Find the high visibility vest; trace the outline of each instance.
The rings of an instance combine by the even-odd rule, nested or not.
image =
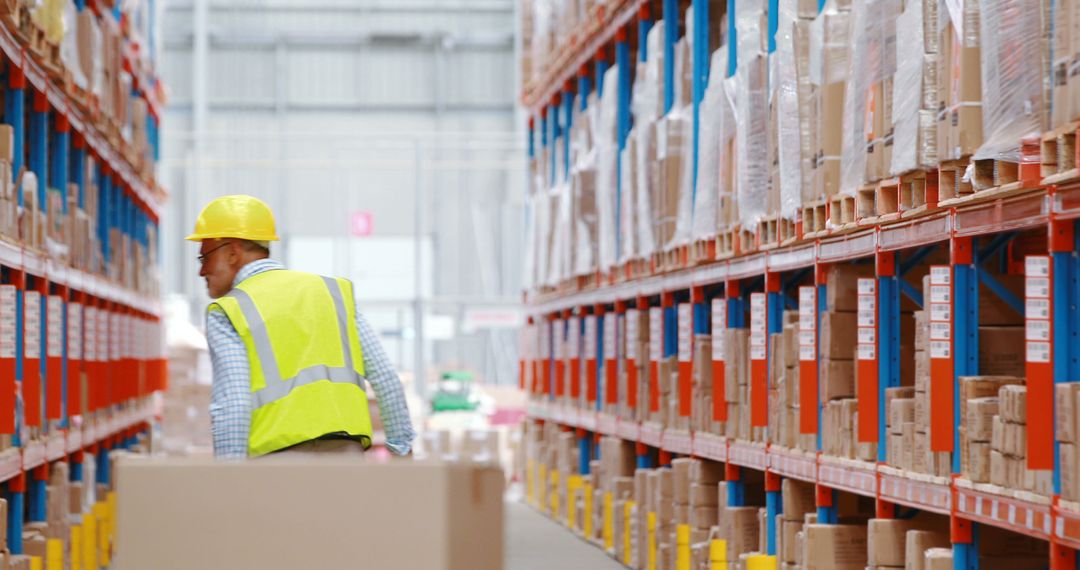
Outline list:
[[[343,432],[370,442],[372,430],[366,393],[363,355],[356,327],[356,311],[352,285],[349,281],[289,270],[270,270],[255,275],[243,281],[227,294],[210,305],[208,310],[224,312],[244,342],[250,367],[250,386],[253,405],[248,446],[249,456],[259,456],[329,434]]]

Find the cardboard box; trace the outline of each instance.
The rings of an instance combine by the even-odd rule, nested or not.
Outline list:
[[[855,312],[858,308],[858,289],[857,282],[859,278],[875,277],[874,267],[870,265],[837,264],[828,268],[826,278],[826,299],[828,312]]]
[[[924,570],[953,570],[953,554],[951,548],[933,548],[926,551],[924,555]]]
[[[702,529],[706,529],[716,525],[718,521],[718,511],[716,507],[701,506],[692,508],[690,516],[690,523],[693,528]]]
[[[813,524],[804,526],[806,554],[804,561],[805,570],[863,570],[867,563],[867,527],[859,525],[827,525]]]
[[[892,400],[889,404],[889,426],[892,433],[900,433],[900,428],[906,423],[915,424],[915,398],[899,398]]]
[[[993,427],[993,417],[998,413],[999,407],[998,397],[976,398],[967,401],[966,411],[963,428],[968,440],[974,442],[991,442]]]
[[[906,533],[914,528],[914,524],[912,520],[890,519],[871,519],[868,524],[868,564],[872,566],[883,566],[902,567],[905,563],[905,551]]]
[[[967,443],[967,453],[964,461],[965,465],[964,473],[974,482],[990,482],[991,462],[991,447],[989,443],[985,442],[973,442]]]
[[[820,398],[822,402],[845,398],[855,397],[855,370],[854,361],[849,359],[834,359],[823,357],[820,361],[819,369],[820,393]]]
[[[699,461],[691,458],[679,458],[672,460],[671,464],[674,480],[674,499],[677,504],[690,504],[690,484],[691,486],[690,472],[692,464]]]
[[[1076,426],[1077,421],[1076,410],[1077,399],[1080,398],[1080,382],[1072,382],[1055,385],[1055,406],[1056,436],[1059,441],[1075,444],[1077,431]]]
[[[905,570],[925,570],[925,552],[932,548],[951,548],[950,538],[947,532],[923,530],[909,530],[905,537]]]
[[[1013,384],[1002,386],[999,392],[999,397],[1000,415],[1005,422],[1020,424],[1026,424],[1026,412],[1027,408],[1026,401],[1026,386]]]
[[[786,520],[803,521],[806,514],[816,512],[816,502],[814,485],[788,478],[782,480],[781,494],[783,505],[783,515]]]
[[[857,344],[857,314],[853,312],[825,312],[820,314],[820,355],[822,359],[851,360],[855,357],[855,348]]]
[[[1009,376],[1023,378],[1026,372],[1025,335],[1024,327],[993,327],[979,326],[979,370],[981,375],[992,376]]]
[[[1062,498],[1071,501],[1077,501],[1080,497],[1080,464],[1077,463],[1078,459],[1076,445],[1071,443],[1062,443],[1060,447],[1061,475],[1061,490]]]
[[[758,515],[759,507],[733,507],[724,509],[720,516],[723,535],[727,541],[727,560],[737,560],[741,554],[757,550],[759,543],[759,535],[760,525]]]
[[[310,457],[300,462],[283,456],[238,464],[199,460],[125,458],[116,465],[117,521],[114,567],[118,570],[213,568],[240,568],[289,569],[311,567],[352,567],[360,554],[371,567],[467,569],[503,567],[503,474],[499,468],[469,464],[406,462],[382,464],[335,458]],[[403,545],[399,528],[409,528],[407,548],[358,548],[354,537],[364,536],[366,545]],[[238,538],[262,545],[254,549],[235,549]],[[360,494],[341,491],[358,487],[386,491]],[[358,511],[371,515],[357,518]],[[243,487],[244,493],[230,492]]]
[[[797,548],[799,543],[797,537],[805,525],[800,521],[783,520],[780,535],[782,535],[782,545],[780,558],[783,563],[797,563],[799,557]]]

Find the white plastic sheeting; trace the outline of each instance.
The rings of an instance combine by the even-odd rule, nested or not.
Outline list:
[[[596,196],[597,202],[596,210],[598,218],[599,268],[605,271],[611,268],[616,262],[616,213],[617,169],[617,118],[618,68],[613,66],[604,73],[604,90],[600,97],[599,117],[594,135],[597,152]]]
[[[792,220],[799,211],[803,184],[802,159],[802,140],[799,103],[799,91],[795,49],[795,21],[797,14],[797,7],[794,2],[781,2],[778,17],[778,27],[775,39],[776,50],[770,63],[770,83],[775,87],[773,104],[777,106],[776,118],[777,122],[776,129],[780,190],[780,215]]]
[[[730,192],[730,188],[721,188],[721,170],[723,166],[723,153],[730,139],[730,127],[734,122],[734,109],[725,89],[725,81],[728,53],[725,45],[712,54],[710,80],[699,109],[699,136],[697,186],[694,203],[692,232],[694,239],[706,239],[715,236],[722,222],[720,218],[721,192]],[[729,127],[726,131],[725,124]]]
[[[766,57],[762,52],[760,26],[764,3],[760,0],[740,0],[736,6],[737,67],[735,76],[737,139],[737,201],[740,221],[744,227],[754,227],[765,214],[768,181],[767,136],[767,80]]]

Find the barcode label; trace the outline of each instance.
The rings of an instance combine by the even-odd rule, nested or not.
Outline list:
[[[684,303],[678,306],[678,360],[681,362],[689,362],[692,360],[693,328],[693,305]]]
[[[649,317],[650,321],[649,326],[650,359],[655,362],[661,361],[663,357],[663,310],[660,308],[650,308]]]
[[[951,322],[951,305],[946,303],[931,303],[931,309],[930,318],[932,322]]]
[[[932,266],[930,275],[931,277],[931,284],[936,285],[951,285],[951,268],[948,266]]]
[[[1047,342],[1036,342],[1028,341],[1026,348],[1026,361],[1036,363],[1049,363],[1051,354],[1051,344]]]
[[[872,327],[859,327],[857,330],[857,342],[860,344],[876,344],[876,328]]]
[[[626,344],[627,358],[635,360],[638,358],[638,346],[640,342],[640,314],[638,310],[634,309],[629,309],[626,313],[626,332],[627,340]]]
[[[872,278],[859,278],[857,281],[857,291],[858,295],[876,295],[876,279]]]
[[[876,357],[876,346],[872,344],[859,344],[857,348],[858,358],[860,360],[874,360]]]
[[[24,354],[26,358],[37,359],[41,357],[41,340],[40,336],[41,332],[41,297],[39,292],[35,291],[26,291],[24,299]]]
[[[951,342],[945,341],[930,341],[930,348],[931,358],[940,359],[944,359],[951,358]]]
[[[1045,319],[1050,319],[1050,301],[1047,299],[1037,299],[1033,298],[1025,300],[1025,313],[1028,318]]]
[[[56,295],[52,295],[47,298],[47,307],[46,311],[47,319],[47,325],[46,329],[47,343],[46,349],[48,357],[55,358],[63,357],[63,340],[64,336],[63,323],[63,301],[61,297]]]
[[[799,357],[800,361],[812,361],[816,360],[816,350],[814,346],[799,346]]]
[[[617,358],[617,343],[618,339],[617,334],[617,315],[613,313],[604,316],[603,320],[604,324],[604,339],[603,337],[604,357],[607,360],[613,360]]]
[[[930,301],[934,303],[951,303],[951,286],[931,285],[930,290]]]
[[[1031,277],[1050,277],[1050,258],[1047,256],[1027,256],[1025,260],[1025,275]]]
[[[571,317],[568,321],[568,325],[566,347],[568,358],[572,359],[576,359],[580,358],[580,340],[581,336],[580,327],[580,321],[575,317]]]
[[[951,340],[951,323],[943,322],[930,322],[930,340],[944,340],[946,341]]]
[[[584,350],[585,358],[589,360],[593,360],[597,358],[597,317],[593,315],[585,316]]]
[[[1050,341],[1051,324],[1049,320],[1040,320],[1028,319],[1026,323],[1025,338],[1029,341]]]
[[[1048,278],[1044,277],[1027,277],[1025,280],[1025,296],[1029,298],[1050,298],[1050,282]]]
[[[875,326],[876,316],[876,310],[859,310],[857,313],[857,326],[862,327],[871,327]]]
[[[17,293],[15,285],[0,285],[0,358],[16,358],[17,342]]]

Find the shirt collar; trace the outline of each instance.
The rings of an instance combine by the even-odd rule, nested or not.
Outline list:
[[[284,269],[284,267],[280,262],[267,258],[253,261],[242,267],[233,280],[232,287],[234,288],[243,281],[253,276],[266,271]]]

